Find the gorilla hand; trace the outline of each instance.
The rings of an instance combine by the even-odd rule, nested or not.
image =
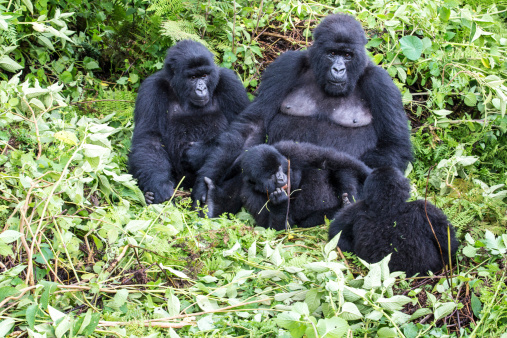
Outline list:
[[[208,186],[205,181],[203,177],[198,177],[196,180],[192,190],[191,197],[193,202],[191,206],[195,209],[200,206],[201,207],[205,205],[206,203],[208,192]]]
[[[269,195],[269,199],[272,204],[277,205],[278,205],[284,202],[287,202],[288,198],[288,196],[286,192],[283,188],[277,188]]]
[[[174,193],[174,184],[169,181],[164,183],[163,183],[158,187],[152,187],[151,189],[147,189],[144,194],[146,203],[147,205],[154,204],[158,204],[170,199]]]

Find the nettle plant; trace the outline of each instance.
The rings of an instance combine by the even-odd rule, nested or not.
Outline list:
[[[499,11],[495,5],[485,8],[472,8],[468,5],[461,7],[457,1],[449,0],[438,2],[423,0],[418,2],[388,1],[367,1],[359,2],[360,11],[357,15],[367,26],[373,36],[368,44],[375,62],[384,66],[392,77],[396,77],[402,90],[405,103],[411,103],[417,115],[421,115],[425,107],[432,112],[436,123],[448,123],[453,106],[460,112],[461,102],[470,107],[476,107],[482,119],[493,120],[499,116],[504,116],[506,111],[507,89],[502,78],[502,67],[506,61],[507,41],[494,14]],[[413,100],[413,96],[425,96],[428,100],[420,101]],[[468,118],[477,118],[473,112]]]

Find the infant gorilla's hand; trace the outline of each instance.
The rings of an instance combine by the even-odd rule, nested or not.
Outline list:
[[[272,204],[277,205],[287,201],[288,200],[288,196],[286,192],[283,188],[277,188],[269,195],[269,199]]]

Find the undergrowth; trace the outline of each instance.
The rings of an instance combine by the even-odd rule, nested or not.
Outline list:
[[[0,74],[0,221],[0,337],[176,337],[180,336],[267,337],[507,337],[506,245],[507,205],[505,86],[505,3],[493,1],[345,1],[170,1],[69,1],[54,2],[0,1],[0,67],[7,72]],[[281,52],[290,49],[301,49],[311,42],[310,31],[326,13],[343,10],[360,18],[370,38],[368,49],[373,60],[389,71],[402,92],[411,123],[415,160],[406,172],[412,184],[412,198],[424,198],[442,208],[457,229],[462,245],[447,278],[442,271],[432,276],[410,278],[387,269],[387,260],[369,266],[352,255],[335,250],[337,238],[327,245],[327,226],[281,232],[256,227],[247,211],[215,219],[200,218],[190,207],[189,192],[178,191],[170,202],[145,207],[143,195],[126,169],[136,90],[142,78],[161,68],[166,47],[183,36],[202,40],[216,53],[219,64],[236,70],[250,91],[257,87],[261,70]]]

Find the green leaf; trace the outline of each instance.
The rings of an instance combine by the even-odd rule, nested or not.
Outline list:
[[[5,257],[6,256],[10,256],[15,254],[13,252],[11,246],[4,243],[0,242],[0,255]]]
[[[26,310],[26,318],[28,325],[31,329],[34,329],[35,322],[37,310],[38,310],[38,304],[33,304],[29,306],[28,306]]]
[[[214,329],[215,327],[213,323],[213,315],[211,314],[209,315],[204,317],[197,321],[197,325],[200,331],[206,331]]]
[[[180,302],[178,298],[173,294],[172,289],[171,292],[167,297],[168,312],[170,316],[175,316],[179,314],[180,312]]]
[[[20,293],[20,291],[13,287],[9,286],[2,286],[4,287],[0,287],[0,301],[2,301],[8,297],[15,295]]]
[[[466,94],[464,101],[464,103],[468,106],[472,107],[476,105],[477,103],[477,98],[475,94],[471,92],[470,92]]]
[[[150,220],[132,220],[126,225],[125,230],[135,234],[135,233],[146,230],[149,226],[151,222]]]
[[[342,311],[340,315],[339,316],[344,319],[348,321],[353,320],[357,320],[363,318],[363,316],[360,312],[357,306],[353,303],[349,302],[345,302],[342,307]]]
[[[333,317],[328,319],[319,319],[317,326],[317,330],[320,338],[338,338],[342,337],[347,333],[350,328],[348,324],[343,318]]]
[[[33,5],[31,1],[29,0],[22,0],[26,7],[27,7],[31,14],[33,14]]]
[[[379,338],[394,338],[398,337],[397,331],[393,328],[382,327],[381,329],[377,331],[377,334]]]
[[[59,338],[63,337],[66,332],[69,331],[72,326],[72,321],[70,317],[71,316],[66,315],[62,320],[56,327],[55,330],[55,334],[57,338]]]
[[[119,308],[124,305],[128,298],[128,291],[125,289],[120,289],[115,295],[113,299],[114,306],[117,308]]]
[[[412,60],[416,60],[420,58],[423,48],[423,43],[420,38],[419,38],[415,36],[405,36],[400,39],[400,45],[403,53],[408,59]]]
[[[14,319],[10,318],[9,318],[7,319],[6,319],[1,322],[0,323],[0,337],[5,337],[10,331],[14,325],[15,323]]]
[[[405,304],[411,302],[411,298],[401,295],[397,295],[390,298],[379,298],[377,301],[380,305],[383,308],[390,311],[401,310]]]
[[[318,289],[310,289],[306,294],[305,298],[305,302],[308,306],[310,314],[311,313],[313,313],[320,305],[321,295],[322,294],[316,290]]]
[[[439,11],[439,15],[440,19],[444,22],[447,22],[449,20],[451,13],[450,9],[449,9],[445,7],[441,7]]]
[[[6,55],[4,55],[0,57],[0,67],[10,72],[15,72],[23,68],[22,66],[8,56]]]
[[[436,309],[434,313],[435,321],[437,321],[443,318],[453,312],[453,311],[456,307],[456,304],[452,302],[448,302],[442,304]]]
[[[430,309],[426,308],[421,308],[417,310],[411,315],[409,320],[412,321],[420,317],[425,316],[432,313],[432,312]]]
[[[48,311],[51,318],[54,322],[58,321],[60,319],[65,317],[65,314],[54,308],[50,305],[48,305]]]
[[[53,134],[53,137],[59,140],[60,141],[70,145],[77,145],[79,141],[78,140],[77,136],[73,133],[72,132],[63,130],[64,131],[59,131]]]
[[[478,318],[480,318],[480,314],[482,310],[482,304],[480,300],[475,294],[476,293],[472,293],[471,300],[471,305],[474,315]]]
[[[1,241],[7,244],[11,243],[15,241],[21,237],[23,235],[19,232],[14,230],[6,230],[0,234],[0,241]]]
[[[69,83],[73,81],[73,77],[71,72],[67,71],[64,71],[60,76],[60,80],[64,83]]]
[[[326,259],[328,257],[330,252],[334,250],[336,250],[339,240],[341,233],[340,231],[336,236],[335,236],[325,245],[324,250],[325,255]]]

